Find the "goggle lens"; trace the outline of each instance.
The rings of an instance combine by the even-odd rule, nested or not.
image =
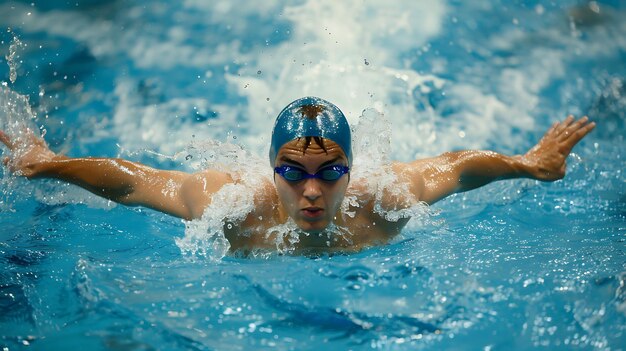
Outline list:
[[[333,169],[324,169],[317,173],[320,174],[320,179],[327,181],[334,181],[339,179],[343,174],[339,170]]]
[[[304,177],[304,172],[300,170],[294,169],[290,169],[281,174],[286,180],[291,181],[298,181],[303,179]]]
[[[286,180],[291,182],[295,182],[310,178],[315,178],[320,179],[324,181],[335,181],[341,178],[345,174],[349,173],[349,167],[337,165],[326,167],[314,174],[310,174],[303,170],[302,169],[290,166],[284,166],[276,167],[274,170]]]

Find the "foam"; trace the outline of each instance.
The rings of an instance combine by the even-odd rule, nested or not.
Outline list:
[[[0,180],[0,192],[3,198],[0,202],[0,207],[11,211],[13,202],[19,200],[19,194],[29,194],[25,197],[34,195],[37,200],[48,205],[53,205],[69,203],[76,204],[85,204],[94,208],[109,209],[117,205],[112,202],[94,195],[85,190],[73,185],[54,180],[31,182],[12,176],[5,175]],[[27,130],[31,130],[37,135],[41,129],[41,136],[45,135],[45,129],[37,127],[35,123],[36,114],[32,111],[28,97],[14,92],[8,88],[0,87],[0,128],[13,140],[18,142],[28,137]],[[18,156],[29,149],[28,147],[14,150],[13,153]]]
[[[225,81],[229,85],[222,88],[237,95],[244,103],[226,103],[202,96],[201,84],[191,92],[196,97],[184,96],[179,92],[167,97],[167,101],[149,105],[137,98],[140,94],[135,88],[140,82],[132,78],[117,79],[115,115],[115,132],[125,148],[147,147],[158,152],[172,154],[185,145],[192,136],[222,140],[230,130],[256,155],[266,154],[271,121],[286,103],[304,95],[320,96],[338,105],[354,124],[363,108],[374,107],[391,119],[394,138],[393,158],[404,161],[461,148],[483,148],[497,138],[504,152],[519,152],[521,145],[528,146],[524,135],[511,130],[531,131],[535,127],[538,114],[543,113],[539,93],[565,74],[570,52],[582,52],[591,57],[610,55],[626,47],[626,39],[621,35],[626,25],[617,19],[621,13],[606,6],[601,9],[608,19],[603,26],[582,29],[568,25],[565,15],[546,20],[539,33],[528,33],[517,27],[506,27],[480,44],[483,51],[514,51],[519,62],[503,69],[478,62],[459,73],[455,83],[442,78],[448,69],[445,56],[436,58],[441,62],[430,74],[418,73],[401,59],[408,52],[429,50],[428,43],[440,35],[450,11],[444,2],[434,1],[407,3],[403,1],[361,2],[304,1],[292,6],[278,0],[257,5],[246,3],[212,3],[190,0],[181,5],[162,4],[157,8],[136,6],[116,16],[125,29],[118,28],[105,18],[76,10],[40,12],[34,7],[12,2],[0,5],[3,22],[30,32],[42,31],[84,43],[99,60],[120,56],[130,58],[132,66],[152,70],[155,76],[171,74],[170,69],[193,68],[206,72],[199,80]],[[203,123],[193,123],[183,118],[195,114],[194,108],[209,113],[216,111],[219,117]],[[191,26],[155,21],[164,10]],[[485,11],[485,5],[467,4],[465,9],[478,15]],[[518,48],[537,41],[546,42],[525,52]],[[266,34],[267,41],[243,42],[237,38],[251,37],[255,40]],[[599,38],[580,43],[580,33]],[[193,26],[207,28],[206,35],[198,36]],[[444,97],[437,106],[428,100],[434,96]],[[535,16],[548,16],[538,9],[528,9]],[[221,32],[225,27],[231,40],[225,41]],[[137,23],[150,23],[149,33]],[[487,77],[477,82],[476,76]],[[210,29],[219,29],[213,36]],[[255,21],[232,20],[243,18]]]
[[[225,25],[235,32],[250,33],[250,28],[233,19],[260,15],[272,20],[278,13],[291,27],[287,40],[269,45],[244,48],[238,40],[226,43],[219,37],[205,36],[203,45],[194,42],[196,35],[183,27],[157,26],[149,33],[136,24],[138,17],[151,22],[151,9],[134,8],[118,20],[126,24],[123,31],[104,18],[95,18],[79,11],[61,11],[39,12],[35,9],[18,3],[3,6],[6,22],[15,25],[25,23],[24,30],[39,31],[70,38],[87,45],[91,53],[101,60],[118,55],[129,55],[135,67],[164,70],[174,67],[196,67],[215,74],[214,67],[223,67],[226,80],[247,103],[240,105],[216,105],[200,98],[171,98],[166,102],[146,107],[142,101],[131,101],[140,94],[133,87],[140,83],[126,78],[118,80],[115,95],[120,101],[116,106],[115,118],[116,132],[125,148],[148,147],[162,153],[171,153],[180,149],[193,133],[196,137],[223,140],[225,131],[232,130],[257,154],[265,154],[270,128],[266,127],[287,102],[308,94],[320,95],[339,105],[354,123],[361,110],[369,106],[377,106],[391,115],[402,116],[398,124],[411,115],[411,93],[420,82],[434,77],[424,77],[405,67],[397,58],[412,47],[419,46],[438,33],[446,7],[439,2],[432,1],[410,4],[400,1],[378,3],[310,1],[290,7],[279,1],[257,6],[218,5],[188,0],[183,9],[173,7],[168,9],[192,22],[210,21],[202,25]],[[188,116],[190,104],[209,111],[219,109],[220,121],[213,120],[211,126],[181,122],[171,116]],[[240,68],[234,72],[225,68],[233,63]],[[214,125],[225,122],[223,129]],[[408,18],[421,18],[409,23]],[[400,135],[406,142],[411,138]]]
[[[103,17],[77,10],[41,12],[24,4],[11,2],[0,5],[0,17],[5,24],[20,28],[22,32],[43,32],[82,43],[100,62],[118,56],[128,60],[130,68],[143,70],[141,74],[115,77],[112,130],[123,149],[148,150],[169,155],[191,170],[214,166],[234,174],[241,172],[228,157],[242,158],[238,143],[254,155],[267,155],[272,122],[276,115],[288,102],[305,95],[320,96],[338,105],[355,128],[364,132],[355,134],[355,169],[352,179],[377,180],[366,185],[379,197],[391,188],[395,179],[383,172],[366,171],[380,169],[392,159],[406,161],[455,149],[482,148],[496,140],[499,152],[520,152],[530,145],[525,131],[531,131],[545,118],[556,119],[562,116],[536,116],[546,111],[538,97],[543,91],[566,76],[570,53],[584,53],[591,58],[613,55],[626,49],[625,22],[615,20],[597,28],[577,28],[564,21],[542,22],[541,33],[526,32],[517,27],[505,27],[480,43],[470,41],[457,47],[488,52],[498,51],[511,52],[516,62],[473,61],[460,72],[452,72],[445,54],[437,57],[430,74],[415,71],[423,64],[404,60],[407,54],[428,52],[431,42],[446,34],[442,28],[451,15],[445,2],[435,1],[416,2],[304,1],[292,4],[285,1],[213,3],[196,0],[186,0],[184,6],[167,4],[145,8],[139,5],[116,15],[115,24]],[[147,102],[139,88],[144,81],[137,76],[152,75],[166,98]],[[170,82],[172,74],[186,74],[191,71],[205,73],[188,79],[193,88],[183,89]],[[419,214],[426,210],[395,211],[377,208],[392,218]],[[205,95],[205,85],[224,84],[223,94]],[[376,121],[379,117],[390,121],[373,126],[378,133],[366,133],[367,126],[362,120]],[[467,4],[462,8],[481,14],[487,4]],[[214,112],[218,116],[202,122],[193,122],[195,114],[210,115]],[[214,147],[229,148],[229,152],[212,154],[219,162],[210,160]],[[349,195],[342,206],[347,209],[356,203],[355,196]],[[234,200],[246,205],[246,197],[242,194]],[[581,41],[582,33],[598,40]],[[547,43],[540,45],[524,45],[534,41]],[[197,26],[207,30],[198,36]],[[218,140],[202,145],[199,140]],[[368,106],[374,109],[361,115]],[[260,175],[271,171],[258,169]],[[615,11],[614,19],[623,14]],[[225,27],[230,34],[223,37]],[[245,43],[243,37],[254,38]],[[168,10],[172,16],[162,16]]]

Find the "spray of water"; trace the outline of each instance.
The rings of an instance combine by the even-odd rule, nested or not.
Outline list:
[[[27,198],[33,195],[42,203],[53,205],[67,203],[83,203],[95,208],[111,208],[115,206],[113,202],[97,197],[82,189],[72,185],[53,180],[33,182],[26,181],[18,177],[9,175],[8,170],[4,168],[5,175],[0,180],[0,209],[11,210],[12,204],[20,198],[17,194],[26,195],[22,198]],[[12,151],[12,159],[17,158],[29,150],[30,145],[29,141],[31,133],[43,138],[47,131],[42,127],[38,127],[36,123],[36,115],[33,111],[27,96],[18,94],[7,87],[0,87],[0,130],[3,130],[18,147]],[[9,155],[9,150],[2,145],[3,155]]]
[[[186,222],[185,236],[176,241],[180,249],[192,257],[202,257],[212,260],[219,260],[228,252],[230,245],[225,236],[224,226],[238,225],[255,209],[254,194],[263,182],[271,182],[270,168],[266,166],[267,161],[251,154],[238,145],[213,141],[191,143],[178,157],[184,157],[196,170],[213,169],[233,175],[234,183],[226,185],[215,194],[201,219]],[[431,217],[428,206],[407,195],[409,191],[390,170],[390,123],[384,115],[374,109],[366,109],[353,129],[354,160],[351,182],[357,186],[350,186],[341,207],[345,220],[355,215],[355,210],[365,205],[360,202],[364,194],[373,194],[375,211],[387,220],[396,221],[410,217],[420,224]],[[280,254],[289,254],[295,252],[303,237],[311,235],[300,230],[292,219],[268,228],[262,234],[266,240],[273,242],[275,251]],[[332,224],[318,238],[325,242],[327,249],[337,244],[352,244],[354,237],[360,234],[347,228]],[[389,208],[383,200],[392,197],[399,206]]]
[[[15,83],[17,79],[17,73],[19,66],[20,62],[20,56],[17,50],[24,48],[26,45],[9,29],[8,31],[13,35],[13,39],[9,47],[9,53],[5,57],[9,66],[10,72],[10,79],[11,83]]]

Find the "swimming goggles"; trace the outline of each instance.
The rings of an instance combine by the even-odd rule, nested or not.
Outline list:
[[[290,182],[297,182],[305,179],[316,178],[325,181],[335,181],[342,177],[345,174],[349,173],[349,167],[340,165],[334,165],[322,168],[314,174],[307,173],[305,170],[299,168],[286,165],[275,167],[274,172],[280,175],[286,180]]]

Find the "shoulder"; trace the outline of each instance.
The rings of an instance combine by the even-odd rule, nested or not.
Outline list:
[[[423,169],[429,165],[423,160],[418,160],[410,163],[396,162],[392,163],[391,167],[397,178],[397,181],[402,185],[406,186],[408,191],[410,192],[417,201],[421,199],[425,185]]]
[[[424,162],[416,161],[411,163],[393,162],[386,166],[384,170],[372,176],[359,177],[352,180],[348,189],[348,194],[359,200],[359,202],[368,202],[379,201],[383,207],[388,207],[397,208],[401,204],[411,205],[416,201],[420,201],[425,185],[423,167],[428,167]]]
[[[193,174],[188,177],[182,185],[182,190],[186,195],[190,195],[198,193],[206,193],[210,194],[215,192],[220,189],[223,185],[234,182],[230,174],[213,170],[205,170]]]
[[[412,211],[420,203],[419,195],[423,186],[423,182],[412,177],[410,171],[405,164],[393,163],[382,173],[366,177],[360,177],[353,179],[346,195],[347,201],[346,212],[353,215],[344,216],[346,225],[352,229],[359,233],[358,240],[361,244],[375,242],[382,243],[399,234],[410,218]]]
[[[182,183],[180,191],[181,196],[187,207],[189,208],[192,218],[199,218],[203,215],[204,210],[211,202],[212,195],[221,189],[226,184],[232,183],[233,179],[229,174],[213,170],[206,170],[192,174]]]
[[[272,210],[277,200],[277,194],[274,184],[268,179],[262,177],[248,184],[244,184],[239,181],[231,174],[214,170],[206,170],[190,175],[181,186],[181,195],[190,210],[192,218],[199,218],[203,215],[204,211],[211,203],[214,195],[225,186],[231,184],[237,184],[248,187],[252,192],[254,198],[255,212],[264,212]]]

